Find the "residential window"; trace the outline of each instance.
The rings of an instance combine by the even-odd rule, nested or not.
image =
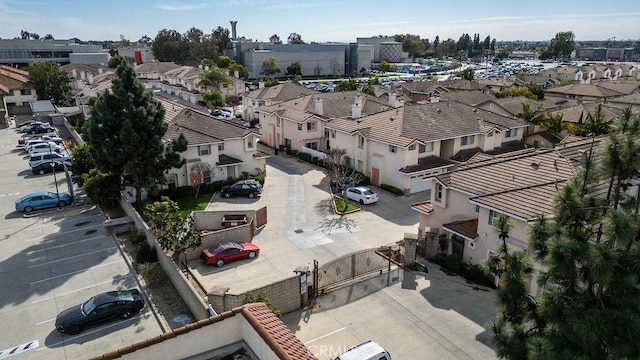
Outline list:
[[[218,143],[218,151],[224,151],[224,143],[220,143],[219,145]]]
[[[509,129],[505,134],[505,138],[515,137],[517,134],[517,129]]]
[[[202,146],[198,146],[198,154],[201,156],[207,155],[211,154],[210,145],[204,145]]]
[[[394,153],[398,152],[397,151],[397,147],[393,145],[389,145],[389,152]]]
[[[426,146],[423,144],[419,144],[418,149],[419,149],[419,153],[425,153],[426,151]]]
[[[496,218],[497,214],[494,210],[490,210],[489,213],[488,221],[488,225],[493,226],[493,221],[495,216]]]
[[[442,202],[443,188],[442,184],[438,183],[436,185],[435,200],[438,202]]]
[[[478,213],[479,213],[480,209],[480,207],[481,206],[477,205],[475,207],[475,212]]]
[[[493,137],[494,133],[494,131],[490,131],[487,135],[487,137]]]
[[[365,140],[364,136],[360,135],[359,136],[359,140],[358,147],[360,148],[364,148],[365,142]]]
[[[302,131],[303,129],[303,127],[301,123],[300,122],[297,126],[299,131]]]
[[[281,120],[279,119],[281,118],[277,118],[277,127],[280,127]]]
[[[31,89],[22,89],[20,90],[21,94],[22,95],[31,95]]]
[[[434,150],[434,142],[430,142],[423,145],[421,145],[423,150],[419,152],[422,152],[420,153],[429,152],[433,152]]]
[[[203,173],[203,182],[206,184],[211,183],[211,171],[209,170],[205,170]]]
[[[535,148],[539,148],[543,147],[543,143],[542,142],[538,140],[534,140],[533,144]]]
[[[307,130],[308,132],[312,131],[316,131],[317,127],[317,123],[314,121],[310,122],[307,122]]]
[[[318,143],[316,142],[311,142],[309,143],[305,143],[305,147],[315,150],[318,150]]]
[[[173,189],[177,187],[177,175],[175,174],[171,174],[167,175],[167,185],[169,189]]]
[[[473,135],[468,135],[470,136],[465,136],[461,138],[461,145],[464,146],[474,144],[475,138],[475,136]]]
[[[416,145],[415,144],[411,144],[408,149],[410,150],[414,150],[416,149]]]
[[[254,147],[253,138],[254,137],[249,137],[247,140],[247,146],[248,148],[252,148]]]

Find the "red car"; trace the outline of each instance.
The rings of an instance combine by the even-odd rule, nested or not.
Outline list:
[[[253,259],[258,256],[260,250],[258,247],[250,243],[244,243],[226,242],[209,249],[204,249],[200,256],[202,262],[209,265],[214,264],[219,267],[224,265],[225,263],[246,258]]]

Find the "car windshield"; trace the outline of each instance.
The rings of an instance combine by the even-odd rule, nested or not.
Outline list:
[[[373,195],[374,193],[374,192],[370,190],[366,190],[362,192],[366,195]]]
[[[81,306],[81,310],[82,312],[85,316],[89,314],[96,308],[95,299],[93,296],[92,298],[91,298]]]

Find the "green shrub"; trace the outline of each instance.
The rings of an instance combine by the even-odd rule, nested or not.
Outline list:
[[[380,188],[389,192],[395,195],[402,196],[404,195],[404,191],[390,185],[384,184],[382,184],[381,183]]]
[[[322,159],[318,159],[316,163],[318,166],[323,167],[324,167],[324,160]]]
[[[130,240],[133,245],[137,246],[142,243],[146,243],[146,234],[136,229],[131,232],[131,233],[129,237]]]
[[[302,152],[298,154],[298,158],[300,158],[302,160],[310,163],[311,161],[311,155],[307,153]]]
[[[475,264],[469,268],[469,274],[472,279],[478,283],[487,285],[492,286],[494,285],[494,277],[487,267],[479,264]]]
[[[459,272],[461,268],[462,264],[460,258],[456,255],[448,255],[445,259],[446,268],[453,272]]]
[[[256,303],[261,302],[265,304],[277,317],[281,317],[281,311],[273,306],[270,300],[265,292],[260,292],[256,294],[250,293],[246,293],[243,298],[243,304]]]
[[[316,157],[312,157],[311,161],[313,164],[317,164],[318,160],[319,160],[317,156]]]
[[[156,262],[151,262],[147,263],[143,263],[138,266],[138,271],[143,277],[148,284],[153,285],[158,284],[164,281],[165,275],[160,265]]]
[[[290,155],[296,157],[298,156],[299,152],[300,151],[296,150],[292,149],[291,151],[290,149]]]
[[[158,262],[157,254],[155,248],[146,242],[141,242],[136,246],[136,250],[135,261],[139,264]]]
[[[264,185],[266,176],[266,173],[260,173],[249,178],[254,179],[261,183],[263,185]]]

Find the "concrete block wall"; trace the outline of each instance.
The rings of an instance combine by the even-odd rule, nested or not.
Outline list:
[[[255,217],[255,211],[251,210],[245,211],[195,211],[191,213],[194,219],[194,223],[195,229],[199,231],[204,230],[217,230],[222,228],[222,222],[224,215],[233,215],[238,214],[246,216],[249,223],[253,221]]]
[[[249,291],[254,294],[265,292],[274,307],[280,310],[284,314],[297,310],[301,307],[300,280],[298,274],[291,277],[281,280],[260,288]],[[243,305],[243,298],[246,293],[238,294],[230,294],[224,291],[212,292],[208,294],[209,303],[218,311],[227,311]]]

